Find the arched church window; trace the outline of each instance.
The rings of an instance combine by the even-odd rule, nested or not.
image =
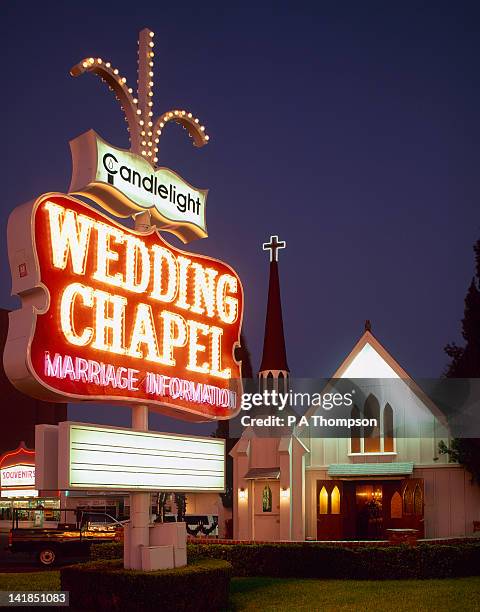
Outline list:
[[[351,453],[361,453],[361,427],[351,427]],[[360,412],[358,407],[354,405],[351,411],[351,419],[360,419]]]
[[[283,372],[280,372],[278,376],[278,392],[281,393],[285,393],[285,378]]]
[[[340,514],[340,492],[337,485],[332,489],[331,496],[331,514]]]
[[[270,487],[267,485],[265,485],[262,495],[262,511],[265,512],[271,512],[272,510],[272,493]]]
[[[391,406],[387,403],[384,409],[384,417],[383,421],[384,425],[384,452],[394,452],[394,439],[393,416],[393,410]]]
[[[403,499],[403,510],[404,514],[413,514],[413,495],[411,487],[408,483],[404,490]]]
[[[421,488],[418,483],[417,484],[414,491],[413,501],[414,513],[417,515],[422,515],[423,513],[423,494]]]
[[[319,500],[319,513],[322,514],[328,514],[328,494],[326,489],[324,485],[320,491]]]
[[[390,518],[395,519],[402,518],[402,500],[399,492],[397,490],[391,498],[390,509]]]
[[[380,452],[380,408],[379,403],[375,396],[371,394],[368,397],[365,403],[364,412],[364,418],[370,420],[376,419],[376,425],[365,425],[364,430],[364,452],[369,453]]]
[[[274,384],[274,380],[272,372],[269,372],[267,376],[267,390],[272,392]]]

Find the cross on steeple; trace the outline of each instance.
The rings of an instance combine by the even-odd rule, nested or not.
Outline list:
[[[263,250],[265,251],[270,250],[270,262],[274,261],[278,261],[278,250],[286,248],[286,241],[279,241],[277,235],[270,236],[270,243],[263,243]]]

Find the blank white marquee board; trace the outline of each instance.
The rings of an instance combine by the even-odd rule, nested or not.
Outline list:
[[[58,425],[58,489],[63,490],[98,490],[107,489],[129,491],[183,491],[190,492],[201,491],[224,492],[225,482],[225,441],[221,439],[152,432],[145,432],[128,429],[97,426],[88,424],[65,422]],[[45,445],[45,455],[53,450],[50,445]]]

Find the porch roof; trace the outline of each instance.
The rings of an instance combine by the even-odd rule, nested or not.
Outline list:
[[[388,463],[367,463],[345,464],[331,464],[328,469],[328,476],[343,477],[389,476],[412,475],[414,465],[413,462],[390,462]]]
[[[279,479],[280,475],[280,467],[272,467],[270,468],[250,468],[244,477],[246,479],[253,479],[251,480],[260,479]]]

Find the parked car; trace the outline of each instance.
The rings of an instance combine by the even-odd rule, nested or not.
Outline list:
[[[122,541],[124,526],[127,521],[120,522],[109,515],[98,513],[88,513],[82,512],[77,515],[77,520],[71,523],[59,523],[57,528],[21,528],[15,527],[15,516],[13,521],[14,525],[10,531],[8,549],[13,553],[34,553],[40,565],[45,566],[52,566],[60,560],[70,557],[89,557],[91,543]]]

